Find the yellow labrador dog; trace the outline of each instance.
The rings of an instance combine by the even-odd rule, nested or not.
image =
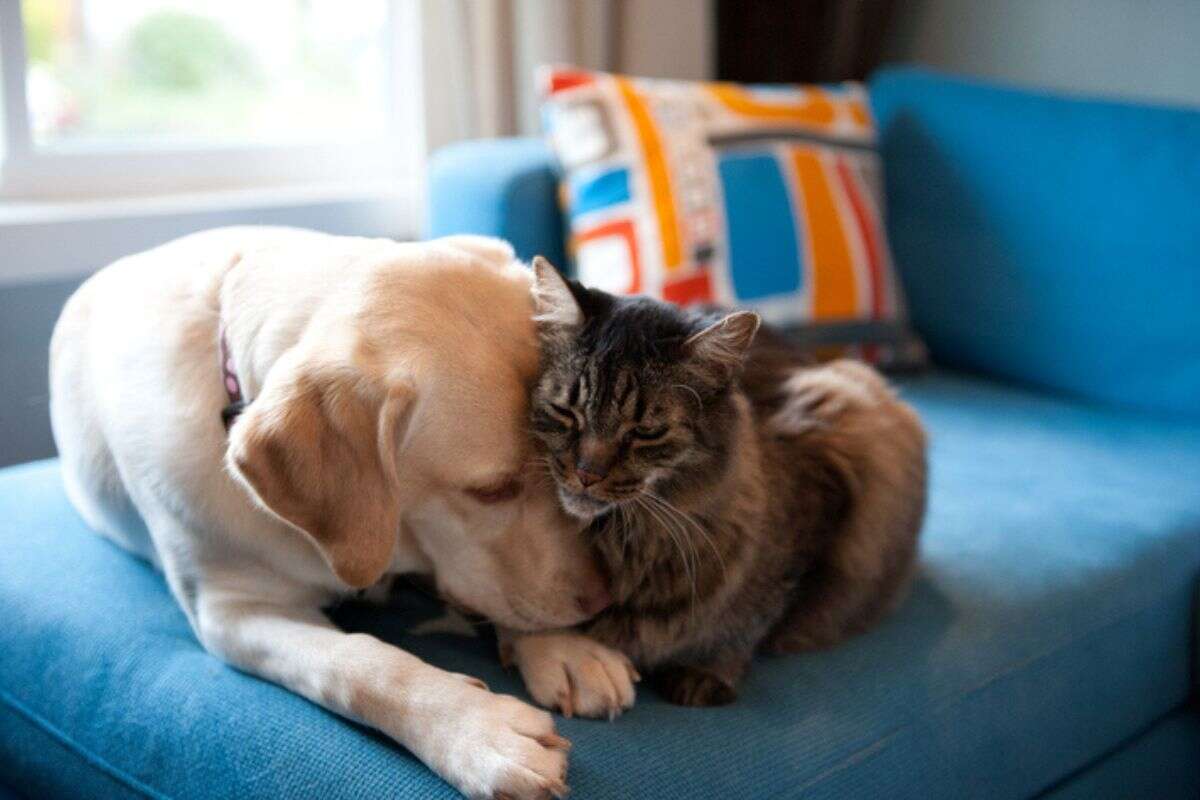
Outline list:
[[[546,797],[565,793],[566,741],[557,735],[550,716],[513,698],[490,693],[477,679],[441,670],[368,635],[342,633],[319,610],[334,599],[396,573],[430,573],[442,594],[512,629],[531,630],[576,624],[608,604],[607,591],[577,528],[562,515],[548,482],[534,480],[527,447],[527,399],[537,360],[530,275],[502,242],[472,236],[404,244],[276,228],[230,228],[199,233],[114,263],[90,278],[66,304],[52,340],[51,413],[69,497],[91,527],[159,566],[204,648],[234,665],[389,734],[469,797]]]

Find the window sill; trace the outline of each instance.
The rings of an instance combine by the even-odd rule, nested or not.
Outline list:
[[[311,184],[176,193],[74,200],[32,200],[0,198],[0,227],[11,225],[49,224],[85,220],[130,217],[161,216],[241,209],[247,210],[338,202],[360,202],[364,200],[394,200],[403,199],[393,183],[366,184],[315,183]]]
[[[0,285],[85,276],[120,257],[197,230],[235,224],[289,225],[314,228],[338,234],[413,239],[419,234],[419,206],[412,181],[391,181],[384,183],[320,184],[74,201],[0,200]]]

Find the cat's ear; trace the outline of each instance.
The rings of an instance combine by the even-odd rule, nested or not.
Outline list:
[[[741,366],[758,330],[760,319],[756,313],[748,311],[739,311],[730,314],[719,321],[692,335],[683,343],[684,351],[693,364],[722,382],[729,381]]]
[[[533,294],[535,306],[535,321],[546,328],[561,329],[573,329],[582,324],[584,316],[578,301],[565,280],[555,267],[542,256],[535,256],[532,263],[534,278]]]

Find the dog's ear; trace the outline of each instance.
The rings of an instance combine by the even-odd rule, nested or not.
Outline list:
[[[400,525],[399,479],[396,452],[406,432],[413,403],[413,393],[407,388],[373,391],[353,376],[277,364],[262,391],[231,428],[226,463],[265,508],[310,536],[337,577],[354,588],[364,588],[379,580],[392,560]]]

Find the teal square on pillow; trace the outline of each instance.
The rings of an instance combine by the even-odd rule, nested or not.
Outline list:
[[[726,233],[731,262],[735,264],[757,264],[757,269],[734,269],[731,275],[738,300],[748,301],[796,293],[802,289],[803,261],[799,250],[786,182],[776,158],[771,153],[750,151],[723,154],[717,159],[725,205]]]

